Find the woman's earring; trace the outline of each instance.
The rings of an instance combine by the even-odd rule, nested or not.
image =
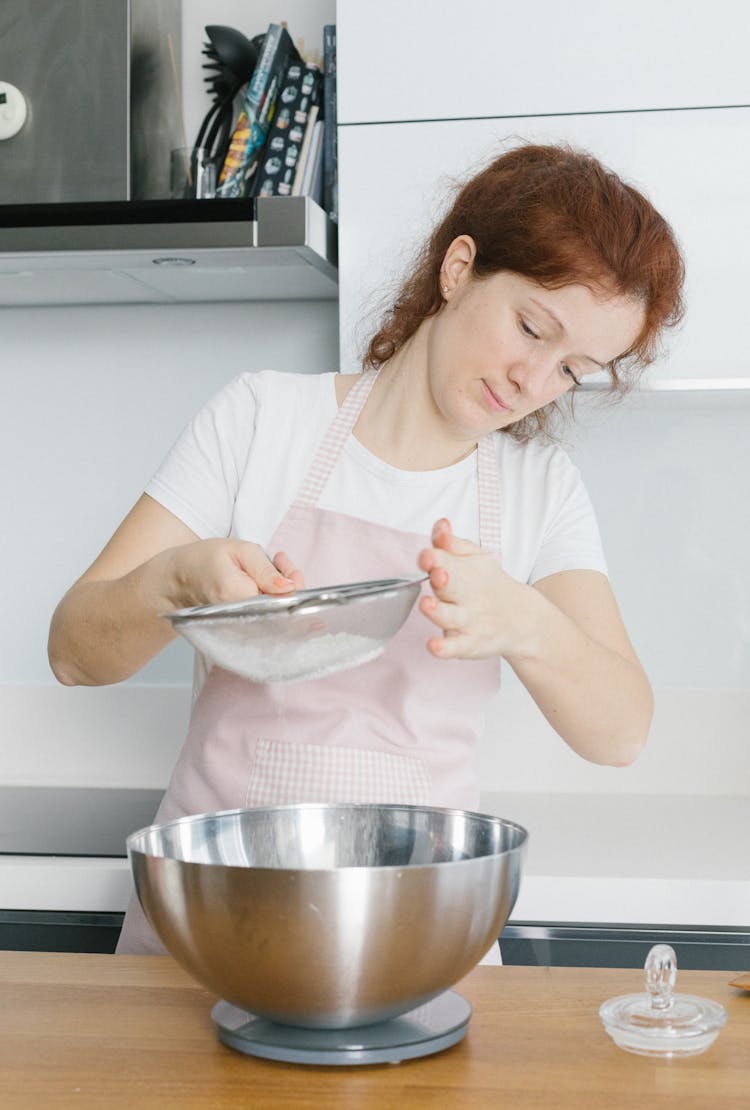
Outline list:
[[[448,293],[449,289],[448,290],[448,286],[442,286],[442,289],[443,293]]]

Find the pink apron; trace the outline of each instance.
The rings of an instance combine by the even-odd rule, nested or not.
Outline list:
[[[477,809],[480,796],[473,766],[475,744],[483,726],[486,703],[499,687],[499,660],[437,660],[424,645],[436,629],[416,607],[380,657],[359,667],[315,680],[292,683],[254,683],[218,667],[211,669],[196,701],[186,741],[155,820],[240,807],[313,802],[403,803]],[[365,372],[350,391],[326,433],[296,497],[267,547],[271,554],[283,549],[304,572],[308,587],[415,574],[418,553],[430,544],[430,536],[400,531],[318,507],[318,500],[366,401],[377,373]],[[500,491],[493,437],[485,437],[478,444],[479,532],[482,546],[500,556]],[[134,895],[128,908],[117,952],[163,952]]]

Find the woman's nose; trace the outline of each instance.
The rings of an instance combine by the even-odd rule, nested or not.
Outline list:
[[[516,388],[518,392],[532,398],[540,391],[546,379],[547,375],[544,369],[543,362],[537,354],[526,351],[524,355],[515,360],[508,373],[508,379]]]
[[[549,356],[544,357],[541,352],[537,353],[524,352],[524,356],[516,359],[509,370],[508,377],[519,393],[522,393],[532,401],[537,395],[542,396],[549,382],[551,373],[554,372]]]

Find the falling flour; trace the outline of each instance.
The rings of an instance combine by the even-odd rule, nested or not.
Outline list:
[[[339,632],[323,634],[302,639],[289,639],[277,642],[261,641],[249,641],[241,636],[223,637],[221,643],[215,637],[201,647],[202,651],[222,667],[258,682],[277,682],[310,680],[366,663],[381,654],[385,645],[381,640],[352,633]]]

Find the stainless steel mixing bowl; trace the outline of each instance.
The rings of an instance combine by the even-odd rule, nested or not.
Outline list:
[[[213,663],[255,681],[291,681],[320,677],[370,661],[380,655],[388,642],[402,626],[413,606],[425,577],[393,578],[297,591],[287,595],[261,595],[243,602],[198,606],[164,614],[176,630]]]
[[[141,905],[167,950],[201,984],[230,1003],[276,1022],[314,1028],[346,1028],[385,1020],[415,1008],[452,986],[480,960],[501,932],[517,898],[527,833],[520,825],[491,816],[459,810],[399,805],[332,805],[310,804],[227,811],[179,819],[142,829],[127,838],[128,853]]]

